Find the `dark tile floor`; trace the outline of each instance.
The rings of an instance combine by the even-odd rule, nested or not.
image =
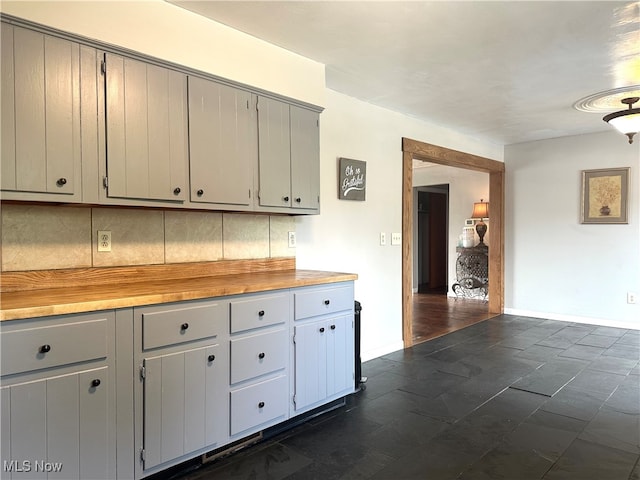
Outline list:
[[[640,331],[627,330],[503,315],[363,364],[363,375],[369,376],[365,390],[348,397],[347,405],[243,451],[176,478],[192,480],[219,479],[431,479],[505,479],[640,480]]]

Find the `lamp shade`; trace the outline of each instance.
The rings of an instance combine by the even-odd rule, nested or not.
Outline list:
[[[474,203],[473,214],[472,212],[471,218],[489,218],[489,202],[484,202],[481,198],[481,201]]]
[[[619,131],[627,136],[630,144],[633,143],[633,138],[640,130],[640,108],[633,108],[633,105],[640,100],[640,97],[631,97],[620,100],[623,103],[628,105],[628,109],[606,115],[603,120],[611,125]]]
[[[638,111],[638,113],[629,113],[629,111],[623,111],[624,114],[610,119],[608,123],[617,129],[620,133],[627,134],[632,133],[636,133],[640,132],[640,109],[633,109]]]

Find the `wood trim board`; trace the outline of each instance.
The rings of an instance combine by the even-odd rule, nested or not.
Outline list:
[[[407,138],[402,138],[403,163],[402,208],[402,303],[403,341],[405,348],[413,345],[412,319],[413,269],[412,252],[413,230],[413,178],[412,163],[414,159],[438,164],[489,173],[489,196],[491,203],[491,229],[489,229],[489,242],[491,246],[489,250],[489,313],[496,315],[503,313],[504,309],[504,195],[505,167],[504,163],[483,157],[431,144]]]

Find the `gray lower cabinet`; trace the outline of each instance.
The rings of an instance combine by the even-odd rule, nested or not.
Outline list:
[[[190,168],[190,200],[195,203],[218,205],[250,206],[252,202],[253,180],[253,169],[257,159],[257,137],[255,111],[255,96],[249,92],[197,77],[190,76],[188,80]]]
[[[141,478],[223,445],[228,437],[228,386],[229,364],[228,344],[229,304],[226,300],[207,300],[134,308],[134,336],[135,362],[139,369],[139,378],[134,389],[137,417],[135,431],[135,443],[139,453],[135,477]]]
[[[352,284],[333,287],[315,287],[304,289],[299,289],[294,292],[295,311],[294,340],[295,359],[294,404],[296,413],[300,413],[353,392],[355,375],[354,342],[353,288]]]
[[[107,52],[104,56],[106,131],[106,169],[103,173],[103,186],[106,193],[105,202],[109,198],[148,200],[183,203],[188,197],[188,185],[187,181],[188,161],[187,77],[183,73]]]
[[[289,339],[290,295],[288,290],[272,293],[240,296],[231,299],[231,325],[230,348],[231,363],[230,376],[230,427],[229,434],[232,439],[241,438],[279,422],[286,420],[289,416]]]
[[[115,434],[114,335],[114,311],[6,322],[0,326],[0,340],[2,344],[2,358],[0,384],[1,405],[3,478],[15,479],[23,478],[100,479],[115,477],[116,465]]]
[[[94,62],[81,62],[81,57],[95,55],[95,50],[82,47],[77,43],[4,23],[1,28],[2,42],[1,101],[1,177],[2,199],[21,200],[19,199],[70,202],[78,202],[82,200],[81,181],[81,98],[88,101],[91,96],[90,88],[80,80],[95,81],[96,67]],[[96,113],[95,109],[86,120],[95,119]]]
[[[247,437],[354,391],[353,281],[314,287],[305,287],[80,314],[0,322],[0,373],[1,445],[3,478],[60,478],[69,479],[142,478]]]

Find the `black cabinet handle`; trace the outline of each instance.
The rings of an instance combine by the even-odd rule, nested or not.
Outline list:
[[[212,354],[208,356],[208,362],[213,362],[215,359],[215,355]]]
[[[320,333],[322,333],[326,330],[324,329],[326,328],[322,327],[319,329]]]
[[[328,299],[326,300],[324,300],[324,304],[327,305],[329,305],[330,304],[330,300]]]
[[[182,192],[181,191],[180,187],[176,187],[173,191],[174,195],[178,195]]]
[[[294,200],[298,203],[301,203],[301,199],[302,198],[298,197]]]
[[[187,323],[183,323],[181,326],[181,330],[187,330],[189,328],[189,324]]]
[[[331,325],[331,330],[335,330],[336,328],[336,326],[335,325]]]
[[[91,381],[91,386],[95,388],[99,386],[101,383],[100,379],[95,379]]]
[[[258,405],[259,408],[263,408],[265,405],[265,403],[263,402],[259,402]]]
[[[265,311],[263,310],[262,310],[258,312],[258,314],[261,318],[262,317],[265,315]]]
[[[46,353],[50,351],[51,350],[51,346],[48,344],[44,344],[46,345],[42,345],[39,350],[40,353]]]
[[[203,196],[204,192],[204,190],[202,189],[198,189],[200,190],[196,190],[198,191],[196,192],[199,197]]]
[[[263,359],[265,358],[265,354],[266,353],[262,352],[260,353],[259,353],[258,357],[260,358],[258,359]]]
[[[67,179],[63,177],[61,178],[59,178],[56,183],[57,185],[57,186],[61,187],[67,184]]]
[[[289,196],[285,196],[284,198],[283,196],[283,201],[286,202],[290,201],[289,200]]]

